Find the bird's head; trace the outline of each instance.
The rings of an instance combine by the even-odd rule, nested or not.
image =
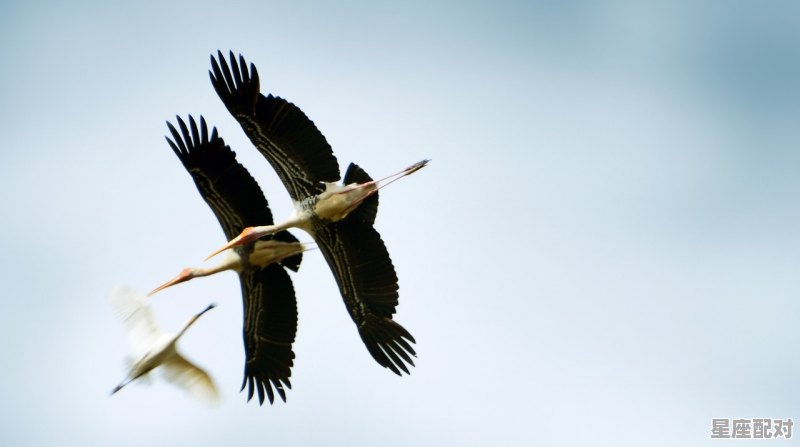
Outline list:
[[[148,293],[148,297],[164,289],[169,287],[189,280],[195,277],[195,269],[191,268],[184,268],[176,277],[166,282]]]
[[[230,241],[224,246],[215,251],[204,260],[207,260],[228,249],[248,244],[254,242],[266,234],[258,231],[253,227],[247,227],[236,237]]]

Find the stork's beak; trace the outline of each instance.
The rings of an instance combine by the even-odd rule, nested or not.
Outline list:
[[[193,278],[192,270],[188,268],[184,268],[178,276],[156,288],[147,294],[148,297],[164,289],[169,287],[189,280]]]
[[[227,243],[226,245],[210,254],[204,261],[206,261],[211,258],[224,251],[231,248],[247,244],[253,242],[261,237],[259,233],[255,231],[253,227],[247,227],[236,237]]]

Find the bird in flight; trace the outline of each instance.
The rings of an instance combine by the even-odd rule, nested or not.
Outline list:
[[[239,123],[250,140],[276,171],[294,203],[296,212],[286,221],[275,226],[270,219],[245,228],[226,245],[212,254],[247,245],[265,236],[293,227],[302,229],[312,236],[332,271],[347,309],[368,351],[377,362],[397,374],[409,373],[407,365],[414,365],[412,358],[416,354],[410,343],[415,343],[414,337],[402,326],[393,319],[398,303],[398,280],[389,253],[374,226],[378,205],[378,189],[425,166],[429,160],[423,160],[391,176],[375,181],[360,167],[351,163],[345,173],[342,186],[335,184],[340,177],[337,161],[328,142],[310,119],[295,105],[279,97],[261,94],[258,73],[253,63],[248,67],[244,58],[230,53],[228,62],[219,51],[216,60],[212,54],[210,77],[215,90],[228,110]]]
[[[145,298],[127,287],[118,287],[111,293],[111,303],[123,321],[128,333],[130,344],[136,359],[131,365],[125,379],[111,391],[112,396],[132,381],[142,378],[156,368],[160,368],[164,379],[186,391],[194,397],[207,404],[215,404],[220,399],[214,382],[206,372],[182,356],[176,349],[176,343],[195,322],[205,313],[216,306],[211,304],[188,320],[179,331],[173,334],[162,331],[157,325],[154,317],[146,303]]]
[[[175,278],[153,290],[150,295],[170,286],[200,276],[205,276],[226,270],[233,270],[238,273],[241,284],[244,316],[243,331],[245,354],[244,378],[241,389],[248,387],[248,402],[257,392],[260,405],[266,398],[273,403],[276,392],[284,402],[286,397],[285,388],[291,388],[290,375],[295,355],[292,349],[297,330],[297,307],[294,289],[286,268],[297,272],[301,262],[302,253],[307,247],[285,230],[227,250],[219,262],[207,268],[186,268]],[[237,160],[235,154],[213,128],[210,135],[205,121],[201,116],[199,125],[190,115],[187,123],[177,116],[179,131],[171,123],[167,123],[172,139],[167,138],[168,143],[194,181],[199,193],[217,218],[228,240],[248,226],[261,222],[272,222],[272,215],[265,197],[255,180]]]

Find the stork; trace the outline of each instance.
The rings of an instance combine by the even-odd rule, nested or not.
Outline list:
[[[230,67],[220,51],[216,60],[212,55],[210,77],[215,90],[228,110],[239,123],[250,140],[274,168],[294,203],[295,211],[287,221],[277,225],[268,224],[244,229],[241,234],[211,256],[225,250],[247,244],[264,236],[293,227],[300,228],[311,235],[332,270],[346,307],[368,351],[379,364],[399,375],[410,372],[405,364],[414,365],[412,358],[416,353],[409,343],[415,343],[413,336],[393,319],[398,301],[398,280],[388,252],[380,236],[373,226],[378,206],[378,189],[401,177],[415,172],[425,166],[429,160],[421,161],[392,176],[374,182],[361,167],[351,163],[344,176],[342,185],[336,185],[340,175],[337,161],[328,142],[310,119],[295,105],[279,97],[261,95],[257,70],[252,63],[249,69],[242,55],[238,59],[230,52]]]
[[[243,331],[245,354],[244,377],[241,390],[248,386],[248,402],[257,392],[260,405],[264,403],[265,394],[272,405],[275,392],[286,402],[285,388],[291,388],[290,376],[295,354],[291,348],[296,336],[298,315],[295,294],[291,279],[284,268],[297,271],[306,247],[288,232],[283,231],[227,250],[221,261],[209,268],[185,268],[178,276],[153,290],[150,295],[175,284],[226,270],[235,270],[239,275],[242,291],[244,316]],[[213,128],[210,137],[205,119],[200,117],[200,127],[190,115],[188,127],[180,117],[176,117],[181,133],[169,121],[167,125],[174,141],[167,137],[167,142],[193,179],[198,190],[217,218],[228,240],[245,228],[258,222],[272,222],[272,216],[266,199],[255,180],[243,166],[237,162],[235,154]]]
[[[132,381],[142,378],[156,368],[160,367],[166,380],[188,392],[193,396],[208,404],[215,404],[219,398],[214,382],[206,372],[183,357],[176,349],[176,343],[201,316],[216,305],[211,304],[188,320],[176,334],[166,333],[159,328],[143,297],[126,287],[116,287],[111,295],[111,302],[122,319],[128,331],[131,346],[137,358],[132,364],[125,379],[111,391],[112,396]]]

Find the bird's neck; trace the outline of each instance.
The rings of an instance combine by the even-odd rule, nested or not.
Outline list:
[[[192,277],[208,276],[227,270],[241,271],[242,265],[241,256],[233,249],[228,249],[219,254],[222,255],[217,257],[216,256],[217,262],[204,267],[194,268]]]

